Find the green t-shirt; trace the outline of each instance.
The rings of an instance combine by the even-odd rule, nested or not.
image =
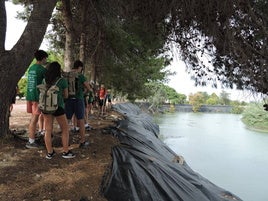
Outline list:
[[[80,99],[82,99],[83,101],[84,97],[84,82],[86,82],[86,78],[83,74],[79,74],[78,77],[78,85],[76,93],[75,98]]]
[[[63,94],[63,90],[67,88],[68,88],[68,83],[66,79],[65,78],[61,78],[56,85],[59,87],[58,96],[57,95],[58,99],[58,106],[64,108],[65,108]]]
[[[27,87],[26,100],[30,101],[34,101],[38,102],[39,100],[39,91],[36,86],[42,83],[42,81],[44,77],[45,73],[47,69],[41,65],[39,64],[34,64],[29,68],[28,73]]]

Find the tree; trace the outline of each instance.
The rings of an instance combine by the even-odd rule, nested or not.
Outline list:
[[[219,97],[214,93],[212,93],[206,101],[206,104],[211,105],[215,105],[219,104]]]
[[[5,50],[6,22],[6,17],[5,0],[0,0],[0,75],[1,73],[0,82],[2,83],[0,87],[0,95],[1,99],[0,110],[0,136],[4,135],[8,133],[9,125],[9,108],[10,102],[12,95],[12,88],[15,88],[19,80],[25,72],[33,58],[34,53],[40,46],[44,36],[50,19],[54,8],[56,4],[56,0],[52,0],[48,1],[44,0],[32,1],[32,11],[30,16],[26,27],[22,35],[18,41],[13,48],[9,51]]]
[[[163,85],[163,87],[166,92],[168,101],[172,104],[184,104],[186,102],[187,96],[184,94],[177,93],[176,90],[166,85]]]
[[[206,99],[205,93],[201,92],[198,92],[194,94],[190,94],[189,97],[189,104],[191,104],[194,112],[198,112],[201,106],[205,103]]]
[[[192,74],[197,85],[204,85],[211,84],[216,87],[219,81],[223,87],[235,87],[268,94],[268,80],[267,61],[268,49],[267,42],[268,2],[264,0],[253,1],[229,0],[220,1],[216,0],[203,1],[197,0],[186,1],[170,0],[149,0],[145,1],[139,0],[131,0],[126,3],[124,0],[80,1],[69,0],[62,3],[69,3],[72,14],[72,20],[69,25],[75,29],[75,37],[74,46],[68,46],[76,51],[74,56],[88,54],[83,56],[92,67],[91,73],[96,81],[97,77],[100,82],[107,82],[109,86],[117,88],[124,93],[130,95],[133,88],[129,83],[134,81],[137,86],[135,93],[141,90],[146,82],[152,79],[160,81],[165,74],[162,70],[169,60],[163,53],[172,48],[168,44],[175,43],[180,52],[180,57],[186,63],[188,72]],[[38,49],[41,40],[56,1],[33,0],[33,9],[23,36],[11,51],[4,51],[4,42],[6,27],[6,21],[4,0],[1,0],[0,11],[1,18],[0,27],[0,51],[1,55],[0,66],[3,74],[12,59],[12,66],[27,66],[30,60],[28,56],[33,55],[33,49]],[[15,72],[10,70],[7,76],[1,79],[4,83],[8,80],[12,82],[10,87],[14,87],[21,76],[26,67],[21,67]],[[0,112],[6,114],[7,100]],[[9,95],[8,90],[1,90],[1,95]],[[163,66],[153,64],[161,59]],[[86,51],[79,51],[80,47],[86,47]],[[115,80],[123,78],[121,85]],[[106,81],[111,74],[113,79]],[[123,73],[119,76],[114,76],[119,72]],[[61,37],[61,32],[55,36]],[[0,123],[5,125],[5,120]],[[40,5],[45,5],[42,9]],[[16,74],[11,76],[11,72]],[[125,79],[129,77],[129,82]],[[23,49],[23,53],[19,51]]]
[[[230,94],[224,91],[223,90],[220,94],[220,103],[224,105],[230,105],[230,99],[229,98]]]
[[[91,54],[89,63],[96,67],[90,72],[95,75],[94,80],[97,76],[103,83],[107,77],[108,69],[111,63],[116,64],[111,67],[114,71],[118,64],[123,65],[125,61],[135,60],[135,56],[140,59],[143,54],[150,52],[150,56],[158,56],[171,47],[167,45],[170,42],[174,42],[180,52],[181,59],[185,61],[189,74],[190,72],[197,85],[206,85],[210,84],[217,88],[219,81],[223,87],[246,89],[267,94],[268,90],[267,57],[267,18],[268,2],[263,0],[255,1],[226,0],[222,1],[213,0],[205,1],[193,0],[187,3],[181,1],[167,0],[161,0],[157,1],[151,0],[146,1],[136,0],[131,0],[127,2],[120,0],[105,0],[101,1],[89,1],[87,4],[87,22],[88,26],[82,28],[87,37],[87,51]],[[76,17],[82,19],[81,15],[85,17],[85,12],[81,12],[85,6],[84,1],[70,1],[75,3]],[[80,20],[80,27],[85,25],[84,20]],[[128,46],[134,42],[135,46]],[[79,31],[76,36],[80,36]]]

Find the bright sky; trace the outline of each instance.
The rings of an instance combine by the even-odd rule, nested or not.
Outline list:
[[[195,93],[199,91],[206,92],[210,95],[210,94],[215,93],[219,96],[222,90],[223,89],[216,89],[209,87],[194,87],[194,81],[190,79],[190,75],[185,72],[185,64],[181,61],[175,61],[175,58],[174,61],[169,67],[170,71],[176,72],[176,75],[169,77],[170,81],[169,81],[168,85],[173,88],[179,93],[185,94],[187,97],[191,93]],[[26,23],[16,19],[17,11],[22,9],[22,6],[15,5],[10,2],[6,1],[7,19],[7,28],[6,41],[5,45],[7,50],[11,49],[19,39],[26,25]],[[229,90],[223,90],[230,94],[230,99],[234,100],[255,101],[255,99],[252,94],[241,91],[235,90]],[[40,47],[45,50],[47,49],[44,41]]]
[[[186,73],[186,67],[183,61],[173,61],[169,67],[169,68],[172,72],[176,72],[176,75],[172,76],[169,77],[170,81],[168,83],[169,86],[173,88],[179,93],[185,94],[187,96],[192,93],[200,92],[206,92],[210,95],[213,93],[215,93],[219,96],[223,89],[221,88],[216,89],[208,86],[204,87],[198,86],[200,87],[196,87],[193,80],[191,80],[190,75]],[[246,102],[253,101],[257,101],[257,98],[252,95],[252,93],[247,92],[239,90],[224,89],[224,91],[230,94],[230,98],[231,100],[248,101]]]

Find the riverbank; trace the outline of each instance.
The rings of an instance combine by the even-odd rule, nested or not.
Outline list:
[[[78,134],[76,133],[70,135],[71,148],[76,155],[75,159],[63,159],[61,156],[61,137],[56,123],[54,127],[54,135],[53,144],[57,154],[54,159],[49,160],[45,159],[46,149],[34,150],[25,149],[25,141],[10,135],[0,141],[0,200],[25,201],[59,201],[77,201],[82,198],[85,200],[104,201],[108,200],[99,193],[99,189],[104,175],[112,160],[111,155],[111,148],[117,144],[118,140],[111,135],[108,128],[115,125],[115,121],[122,118],[122,115],[114,111],[109,111],[104,117],[98,117],[96,109],[95,112],[89,119],[89,123],[94,129],[86,132],[86,137],[92,143],[88,149],[78,149]],[[10,129],[19,131],[28,130],[30,115],[26,113],[26,105],[24,101],[17,101],[11,114],[10,121]]]
[[[236,196],[212,183],[191,169],[184,160],[170,149],[158,138],[159,130],[158,126],[152,121],[152,117],[145,113],[137,106],[129,103],[117,104],[103,117],[93,115],[89,122],[94,129],[86,133],[92,145],[87,149],[78,149],[78,134],[70,135],[71,148],[78,156],[73,159],[67,160],[60,157],[61,150],[60,135],[55,124],[54,138],[53,142],[57,156],[51,160],[45,159],[46,150],[42,149],[38,150],[29,150],[25,148],[25,141],[10,136],[5,140],[1,141],[0,155],[1,159],[0,166],[1,171],[0,180],[0,196],[2,200],[25,201],[60,201],[92,200],[96,201],[113,200],[122,201],[131,200],[135,201],[146,200],[177,200],[222,201],[241,200]],[[21,117],[19,122],[24,121],[24,128],[27,128],[27,119],[24,111],[21,111],[21,116],[14,112],[11,117],[12,122]],[[11,129],[15,125],[11,123]]]

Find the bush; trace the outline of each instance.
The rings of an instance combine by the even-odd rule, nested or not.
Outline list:
[[[242,120],[245,125],[252,129],[265,132],[268,132],[268,112],[264,110],[263,105],[263,103],[256,104],[252,103],[247,106],[242,114]]]

